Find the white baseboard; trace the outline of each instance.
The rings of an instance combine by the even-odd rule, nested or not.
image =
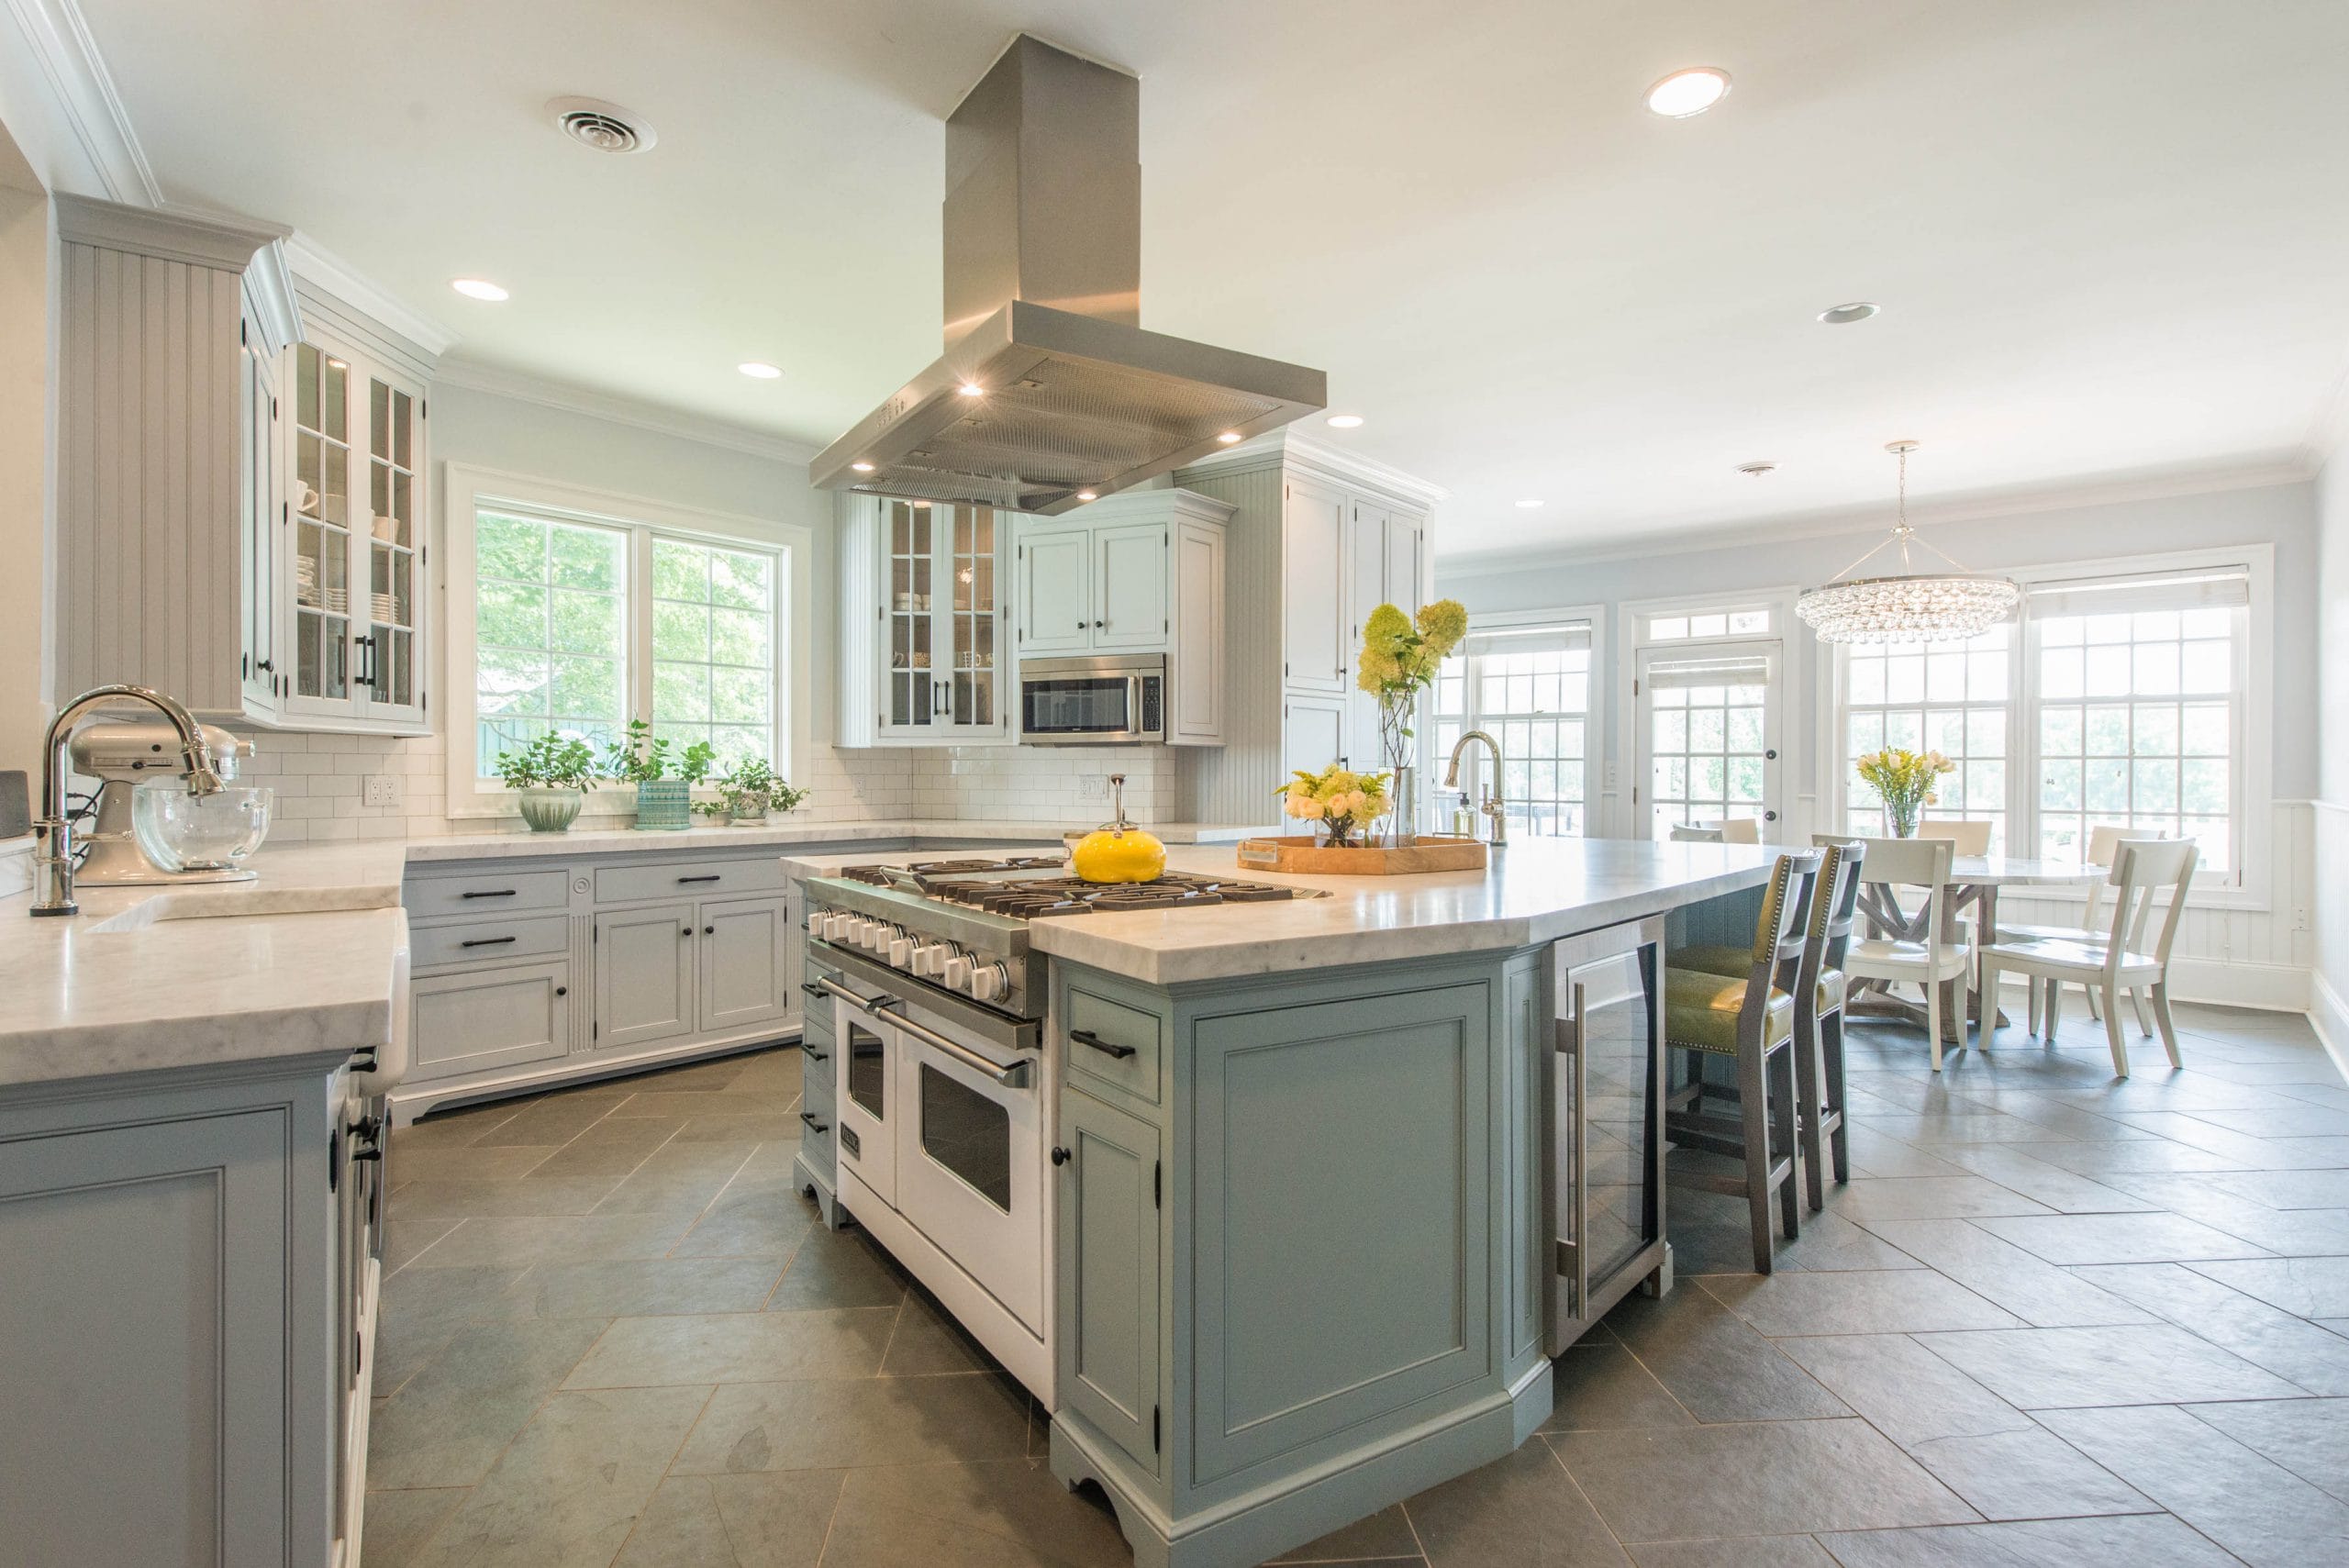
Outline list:
[[[2169,991],[2175,1000],[2248,1008],[2306,1013],[2310,1004],[2310,971],[2296,966],[2173,955],[2171,962]]]
[[[2307,1016],[2320,1041],[2344,1079],[2349,1079],[2349,1006],[2321,972],[2312,972],[2310,978],[2310,1004]]]

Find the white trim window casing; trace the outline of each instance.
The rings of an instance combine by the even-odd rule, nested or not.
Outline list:
[[[1422,759],[1429,774],[1430,817],[1439,830],[1451,828],[1452,811],[1434,806],[1442,768],[1462,734],[1482,728],[1498,742],[1503,757],[1501,789],[1511,835],[1532,837],[1586,836],[1593,832],[1591,772],[1598,721],[1596,650],[1598,611],[1582,610],[1535,617],[1483,618],[1441,669],[1428,703],[1436,741]],[[1464,756],[1460,789],[1468,797],[1471,812],[1491,793],[1489,757],[1478,747]]]
[[[598,749],[639,715],[678,746],[707,739],[718,749],[718,769],[756,752],[787,778],[809,753],[805,707],[791,682],[809,668],[807,571],[815,539],[805,528],[697,510],[450,463],[444,466],[450,813],[456,817],[512,815],[513,806],[494,769],[496,750],[548,729],[579,736]],[[618,790],[589,802],[590,812],[628,810]]]

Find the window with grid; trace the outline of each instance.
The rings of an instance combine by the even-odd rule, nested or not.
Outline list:
[[[1649,718],[1648,832],[1653,839],[1668,840],[1673,826],[1717,822],[1732,817],[1761,818],[1765,809],[1770,654],[1723,648],[1710,655],[1693,649],[1666,657],[1646,656],[1641,678]]]
[[[2092,827],[2108,824],[2197,840],[2205,878],[2233,881],[2239,870],[2241,835],[2237,819],[2244,629],[2248,614],[2248,570],[2232,568],[2032,584],[2025,603],[2035,664],[2038,855],[2078,864]]]
[[[651,715],[656,736],[670,738],[679,748],[701,740],[712,744],[720,772],[743,760],[768,758],[773,748],[775,558],[766,553],[657,537],[651,540],[653,689]]]
[[[495,758],[550,731],[585,740],[598,747],[626,727],[629,665],[628,598],[629,539],[627,530],[483,508],[475,521],[474,680],[477,772],[484,778],[495,776]]]
[[[1843,746],[1842,773],[1846,830],[1874,837],[1887,832],[1880,798],[1854,771],[1858,757],[1887,748],[1941,751],[1957,765],[1938,787],[1927,816],[1990,821],[1992,854],[2008,853],[2008,771],[2013,626],[2002,624],[1964,641],[1847,646],[1842,649]]]
[[[1511,834],[1576,837],[1587,832],[1586,769],[1592,630],[1588,620],[1474,632],[1442,667],[1432,694],[1436,743],[1423,761],[1437,769],[1465,730],[1483,728],[1498,742],[1504,758],[1502,790]],[[1474,806],[1489,793],[1489,759],[1480,747],[1464,760],[1461,784]],[[1440,787],[1430,786],[1438,828],[1450,827],[1452,800]]]

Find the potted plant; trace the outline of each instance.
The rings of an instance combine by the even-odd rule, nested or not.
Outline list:
[[[706,825],[717,827],[729,826],[734,820],[730,799],[722,795],[717,799],[693,802],[690,809],[693,815],[705,819]]]
[[[1326,848],[1358,847],[1370,824],[1392,810],[1387,774],[1360,773],[1334,765],[1317,773],[1299,770],[1282,790],[1286,815],[1319,826]]]
[[[569,828],[580,814],[585,793],[597,774],[593,751],[584,740],[550,732],[538,736],[518,751],[501,751],[495,765],[507,787],[516,792],[520,815],[532,832],[562,832]]]
[[[603,770],[613,780],[633,783],[637,790],[637,828],[648,830],[680,830],[690,827],[691,788],[707,776],[714,759],[714,750],[707,741],[694,741],[674,755],[669,740],[652,736],[651,723],[640,718],[630,719],[624,738],[607,743]]]
[[[763,823],[771,809],[779,808],[787,812],[804,801],[808,791],[789,785],[763,759],[753,758],[742,760],[716,782],[736,826],[754,826]]]
[[[1393,604],[1383,604],[1371,612],[1362,627],[1363,647],[1358,657],[1357,687],[1375,698],[1378,712],[1382,758],[1392,779],[1397,809],[1393,831],[1396,843],[1408,842],[1416,832],[1418,810],[1417,773],[1413,757],[1414,722],[1421,695],[1434,681],[1442,663],[1466,635],[1467,613],[1458,601],[1444,598],[1422,606],[1413,617]]]

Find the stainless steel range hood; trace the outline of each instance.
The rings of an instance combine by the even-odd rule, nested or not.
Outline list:
[[[943,221],[945,353],[814,460],[816,485],[1055,516],[1325,406],[1324,373],[1140,329],[1139,82],[1021,34],[947,120]]]

